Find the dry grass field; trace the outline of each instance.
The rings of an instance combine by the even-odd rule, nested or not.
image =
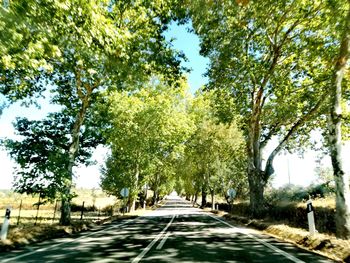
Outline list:
[[[141,209],[125,215],[119,212],[121,205],[121,200],[117,200],[117,197],[107,196],[102,190],[96,189],[76,189],[77,196],[72,201],[72,210],[75,211],[71,215],[73,219],[72,225],[68,226],[61,226],[57,224],[60,216],[59,207],[59,202],[57,202],[56,213],[55,210],[56,202],[48,203],[40,206],[39,212],[34,204],[39,201],[38,196],[34,196],[23,195],[7,190],[0,190],[0,228],[3,221],[6,208],[11,207],[11,211],[10,225],[7,240],[0,242],[0,252],[9,250],[29,244],[52,238],[69,235],[73,233],[83,231],[92,228],[97,224],[101,224],[105,222],[109,222],[114,219],[124,217],[139,216],[148,211]],[[83,220],[80,220],[81,216],[81,208],[84,201],[84,208],[89,211],[84,211]],[[22,207],[19,218],[18,219],[20,206]],[[113,208],[113,215],[111,218],[111,208]]]
[[[7,207],[11,207],[11,224],[14,225],[20,224],[21,225],[25,225],[29,224],[32,225],[36,222],[38,224],[51,224],[57,222],[60,216],[60,202],[46,203],[39,206],[39,212],[36,205],[39,200],[39,196],[34,196],[23,194],[19,194],[9,190],[0,190],[0,219],[5,215],[5,211]],[[72,207],[73,209],[72,218],[80,221],[81,213],[81,208],[84,201],[84,208],[88,211],[84,211],[84,219],[99,219],[107,216],[106,212],[108,208],[113,207],[115,211],[119,210],[120,201],[116,197],[108,196],[100,189],[75,189],[77,196],[72,201]]]

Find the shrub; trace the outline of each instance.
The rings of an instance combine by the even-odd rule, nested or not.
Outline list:
[[[74,204],[76,203],[71,203],[71,211],[74,212],[78,212],[82,211],[82,205]],[[84,206],[84,212],[94,212],[99,210],[93,205],[91,205],[89,206]]]
[[[109,216],[113,216],[114,212],[114,205],[108,205],[104,207],[101,209],[101,212]]]
[[[321,197],[323,198],[332,193],[335,193],[335,188],[329,184],[329,181],[328,183],[324,183],[316,185],[312,185],[308,188],[308,192],[311,197],[314,198]]]
[[[278,189],[271,189],[266,192],[265,199],[268,206],[274,205],[281,202],[301,202],[309,199],[310,198],[323,198],[335,192],[334,187],[330,186],[329,183],[322,183],[324,184],[312,185],[306,188],[299,186],[291,185],[287,185]]]

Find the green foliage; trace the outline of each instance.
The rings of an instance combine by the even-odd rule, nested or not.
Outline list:
[[[219,119],[216,116],[217,111],[215,102],[218,96],[212,92],[200,92],[193,101],[190,109],[190,113],[196,125],[196,129],[193,133],[190,139],[186,141],[186,145],[184,156],[179,161],[178,167],[179,174],[182,180],[182,186],[186,194],[192,195],[197,194],[204,189],[204,191],[209,190],[215,193],[220,193],[224,196],[229,187],[233,187],[240,192],[244,191],[248,182],[244,179],[246,164],[243,136],[234,117],[231,118],[231,122],[226,124],[219,123]],[[176,188],[180,189],[181,185],[179,183]]]
[[[115,1],[91,0],[87,1],[73,0],[62,3],[56,0],[48,1],[28,1],[19,0],[11,2],[9,9],[1,8],[1,20],[0,27],[2,32],[0,44],[0,50],[3,55],[0,65],[0,89],[11,101],[33,96],[37,93],[41,93],[45,88],[46,77],[53,78],[60,88],[61,76],[78,85],[80,81],[86,84],[102,86],[111,84],[120,88],[124,86],[123,82],[138,82],[143,78],[147,78],[151,72],[157,71],[167,76],[169,80],[176,80],[180,72],[180,60],[183,56],[175,52],[169,47],[161,33],[166,24],[171,18],[170,3],[163,4],[140,1]]]
[[[260,142],[264,144],[274,135],[279,135],[283,138],[293,125],[305,114],[315,107],[330,78],[330,70],[329,63],[336,51],[334,44],[337,39],[329,22],[330,18],[330,12],[325,3],[310,1],[268,1],[263,4],[251,0],[247,6],[241,6],[231,1],[223,1],[219,4],[213,3],[206,5],[201,1],[197,1],[190,4],[191,15],[195,30],[201,39],[201,50],[202,54],[209,57],[211,62],[210,67],[207,73],[210,79],[209,87],[222,89],[230,92],[235,99],[241,113],[247,122],[254,113],[253,107],[259,107],[261,111],[258,116],[261,127],[261,135]],[[300,136],[308,136],[308,131],[316,126],[317,122],[300,127],[298,138],[294,136],[294,148],[308,142]]]
[[[333,6],[327,1],[300,0],[266,1],[236,1],[225,0],[220,2],[200,0],[201,1],[186,1],[189,9],[189,15],[193,22],[193,26],[201,41],[201,54],[211,59],[207,74],[209,78],[208,89],[218,89],[230,94],[238,108],[233,110],[237,110],[242,117],[243,128],[246,141],[248,172],[252,212],[257,215],[263,210],[264,189],[270,177],[274,173],[273,162],[276,155],[283,149],[301,151],[305,146],[309,146],[310,131],[326,123],[327,104],[329,97],[329,84],[332,74],[332,66],[339,42],[338,30],[342,27],[335,19],[335,15],[343,16],[347,9],[346,1],[332,2]],[[270,154],[263,151],[272,139],[277,137],[279,142]],[[267,153],[266,163],[262,158]]]
[[[143,88],[133,92],[115,92],[110,94],[107,103],[101,104],[102,112],[107,112],[104,118],[109,122],[106,126],[105,135],[111,148],[111,155],[106,163],[106,168],[103,172],[102,181],[102,187],[112,194],[118,193],[120,189],[126,186],[130,188],[134,197],[146,182],[157,194],[171,191],[173,185],[172,180],[173,171],[171,163],[183,150],[183,143],[192,132],[193,124],[186,111],[188,96],[184,86],[177,88],[169,86],[160,79],[155,78]]]
[[[54,199],[62,194],[62,190],[68,177],[67,173],[69,144],[70,139],[69,135],[74,119],[62,113],[52,113],[46,119],[39,121],[30,121],[26,118],[18,118],[14,124],[17,134],[21,137],[17,140],[5,140],[4,145],[18,165],[16,168],[16,177],[14,181],[14,189],[20,193],[35,194],[40,193],[43,198]],[[97,130],[92,125],[83,127],[85,128],[81,135],[81,146],[77,158],[77,163],[86,164],[91,156],[91,149],[101,142],[95,132]]]
[[[26,1],[19,0],[11,2],[8,7],[1,7],[0,14],[1,18],[0,23],[1,34],[0,49],[2,56],[0,63],[0,91],[10,102],[27,99],[26,103],[34,102],[36,96],[40,96],[43,92],[49,88],[53,90],[54,96],[51,102],[63,106],[63,112],[69,116],[74,116],[69,134],[71,138],[67,143],[69,147],[66,157],[67,161],[66,170],[58,184],[66,186],[60,190],[63,198],[61,224],[69,224],[69,210],[70,190],[72,186],[73,169],[81,147],[80,137],[84,130],[84,125],[89,115],[89,110],[96,102],[99,93],[103,90],[110,90],[134,88],[143,84],[154,73],[161,74],[168,83],[177,83],[181,72],[180,62],[183,56],[172,49],[162,34],[173,15],[170,10],[171,1],[158,2],[138,1],[71,0],[63,2],[56,0],[38,1],[32,0]],[[45,178],[37,179],[45,185]]]

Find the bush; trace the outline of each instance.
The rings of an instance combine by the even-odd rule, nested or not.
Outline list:
[[[306,188],[299,186],[291,185],[287,185],[278,189],[272,189],[266,192],[265,199],[268,206],[274,205],[280,202],[301,202],[309,199],[310,198],[323,198],[335,192],[334,187],[330,186],[329,183],[323,183],[325,184],[312,185]]]
[[[82,205],[74,204],[76,203],[71,203],[71,212],[78,212],[82,211]],[[97,206],[91,205],[93,206],[84,206],[84,212],[94,212],[99,210],[95,207]]]
[[[101,212],[109,216],[113,216],[114,212],[114,205],[108,205],[101,209]]]
[[[276,203],[276,204],[267,208],[266,215],[266,219],[273,221],[282,221],[283,223],[293,227],[304,228],[302,229],[308,230],[307,214],[306,209],[306,202],[305,206],[301,206],[296,203],[288,203],[282,204]],[[315,207],[314,211],[316,228],[319,232],[328,233],[335,233],[335,209],[330,207]],[[244,202],[240,203],[232,204],[232,214],[243,217],[247,217],[250,218],[249,202]],[[219,209],[228,211],[229,207],[225,202],[224,204],[219,204]]]
[[[323,198],[332,193],[335,193],[335,188],[328,183],[322,183],[324,184],[314,185],[313,185],[308,188],[308,192],[311,197],[314,198],[318,198],[322,197]]]

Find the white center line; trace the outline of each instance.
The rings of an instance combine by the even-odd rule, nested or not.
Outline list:
[[[147,247],[143,249],[141,253],[132,261],[132,263],[136,263],[139,262],[154,245],[166,231],[169,227],[173,221],[175,217],[175,215],[173,215],[170,221],[167,225],[153,240]]]
[[[170,235],[170,232],[167,232],[166,234],[160,242],[156,248],[158,250],[160,250],[163,246],[165,243],[167,239]]]

